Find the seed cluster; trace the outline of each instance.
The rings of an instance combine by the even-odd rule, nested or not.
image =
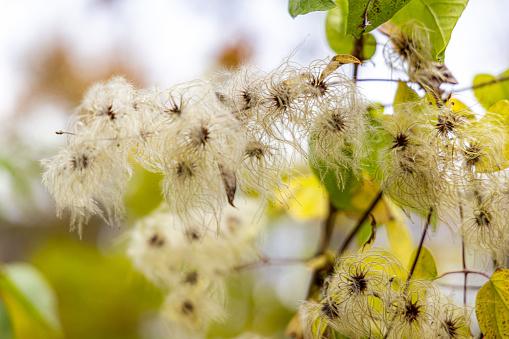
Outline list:
[[[432,63],[427,46],[418,29],[391,35],[391,41],[411,80],[417,82],[436,98],[436,107],[425,100],[395,105],[393,115],[384,115],[369,107],[354,83],[337,71],[342,64],[360,61],[348,56],[336,56],[329,60],[319,60],[306,67],[288,61],[268,74],[250,66],[218,75],[209,81],[192,81],[158,92],[135,88],[120,76],[91,86],[76,109],[69,127],[67,144],[55,157],[42,161],[44,183],[56,201],[57,213],[70,212],[71,230],[77,229],[80,235],[92,215],[100,216],[110,225],[119,224],[124,214],[123,197],[135,161],[149,171],[163,174],[161,187],[165,202],[158,210],[138,222],[132,234],[129,253],[136,268],[168,294],[163,311],[173,332],[183,337],[199,337],[210,320],[223,321],[225,314],[220,302],[222,279],[245,259],[257,257],[251,225],[243,215],[232,216],[231,210],[238,206],[239,196],[258,195],[258,213],[267,202],[282,201],[291,196],[289,183],[294,172],[293,165],[299,156],[315,168],[325,169],[321,175],[333,174],[341,190],[352,176],[362,180],[368,171],[385,195],[406,211],[424,214],[431,210],[455,229],[469,247],[490,253],[500,265],[504,265],[509,249],[509,185],[503,170],[508,164],[504,152],[508,141],[501,117],[494,114],[478,120],[468,111],[456,111],[442,103],[438,86],[448,80],[446,70]],[[303,305],[309,338],[320,337],[328,327],[354,338],[411,338],[422,332],[430,337],[461,338],[467,323],[453,306],[439,306],[441,298],[428,284],[401,280],[406,273],[390,254],[369,254],[339,260],[336,275],[327,280],[320,303],[311,301]]]
[[[350,338],[470,338],[470,320],[468,312],[450,302],[430,281],[418,280],[405,281],[408,274],[395,257],[388,253],[378,250],[373,250],[361,254],[340,258],[336,265],[336,272],[327,278],[323,288],[323,299],[319,301],[307,301],[302,305],[301,316],[304,325],[304,338],[324,338],[336,331]]]

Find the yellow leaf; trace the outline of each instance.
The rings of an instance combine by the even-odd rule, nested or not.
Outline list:
[[[486,339],[507,338],[509,333],[509,270],[505,269],[500,269],[496,271],[488,282],[482,286],[477,295],[475,309],[480,328]]]
[[[351,199],[351,204],[353,208],[357,211],[365,212],[379,192],[379,188],[375,186],[368,183],[366,183],[353,192]],[[392,219],[389,208],[387,206],[383,197],[377,204],[373,210],[372,213],[378,225],[383,224]]]
[[[425,247],[422,247],[420,252],[418,261],[417,261],[415,269],[412,276],[413,280],[419,280],[423,279],[428,280],[434,280],[437,276],[437,269],[435,261],[433,256],[429,250]],[[417,248],[412,255],[411,264],[415,259]]]
[[[470,120],[474,120],[476,119],[474,114],[465,104],[458,100],[454,98],[451,98],[446,104],[446,106],[451,107],[452,111],[456,113],[458,113],[463,116]]]
[[[299,314],[295,314],[292,318],[288,324],[285,331],[285,335],[289,338],[302,339],[304,338],[302,328],[301,322]]]
[[[388,221],[386,224],[386,229],[389,242],[390,252],[396,256],[400,260],[404,267],[407,267],[410,261],[410,257],[413,250],[413,245],[408,227],[404,220],[402,213],[393,203],[386,202],[391,211],[391,215],[393,216],[393,220]]]
[[[299,185],[292,183],[291,187],[297,190],[293,197],[288,203],[288,211],[289,215],[298,220],[319,219],[325,218],[328,212],[328,203],[321,188],[318,180],[315,176],[311,175],[307,177],[296,178]]]

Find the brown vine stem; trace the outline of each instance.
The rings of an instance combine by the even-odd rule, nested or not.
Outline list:
[[[490,280],[491,278],[488,274],[478,271],[469,270],[467,269],[468,270],[464,270],[452,271],[446,272],[440,275],[435,279],[437,279],[441,278],[447,275],[453,274],[457,274],[459,273],[467,275],[468,274],[476,274],[481,275]]]
[[[364,36],[362,36],[358,39],[355,39],[354,46],[353,45],[352,55],[360,60],[364,60]],[[354,64],[353,78],[355,82],[357,80],[358,70],[359,64]]]
[[[343,253],[344,253],[349,244],[355,235],[359,230],[368,217],[382,197],[384,192],[380,191],[371,204],[358,221],[356,225],[352,230],[338,251],[338,256],[339,256]]]
[[[407,280],[407,284],[411,279],[415,270],[419,256],[423,246],[424,241],[426,237],[429,226],[433,212],[433,207],[430,207],[430,209],[428,213],[427,220],[422,233],[420,241],[418,246],[416,255],[413,261],[412,266],[409,272]]]
[[[330,242],[335,223],[336,217],[338,210],[334,205],[330,197],[328,198],[329,204],[329,210],[327,218],[323,224],[321,237],[317,253],[316,252],[315,258],[326,253],[328,249]],[[320,284],[319,269],[315,269],[313,272],[308,289],[306,297],[306,300],[312,296],[314,291],[318,284]]]
[[[329,213],[325,222],[322,228],[322,234],[319,247],[317,254],[318,255],[326,253],[329,246],[330,241],[335,222],[335,218],[338,210],[337,209],[332,202],[332,200],[328,197],[329,205]]]
[[[310,260],[312,258],[270,258],[262,257],[257,260],[236,266],[234,270],[238,271],[246,269],[249,269],[261,267],[268,265],[288,265],[304,263]]]
[[[452,93],[460,92],[462,91],[471,90],[482,87],[492,84],[500,82],[509,80],[509,76],[504,76],[502,77],[494,77],[496,78],[492,80],[487,82],[478,84],[471,86],[462,88],[455,90],[452,91]]]

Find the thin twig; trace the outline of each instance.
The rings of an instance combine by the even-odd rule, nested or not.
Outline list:
[[[329,213],[325,222],[322,228],[322,235],[319,248],[317,254],[318,255],[326,253],[327,249],[328,249],[332,233],[334,226],[337,213],[337,209],[332,202],[332,201],[329,197]]]
[[[488,274],[478,271],[469,270],[467,269],[468,270],[464,270],[452,271],[446,272],[436,277],[436,279],[438,279],[450,274],[454,274],[461,273],[466,275],[469,274],[476,274],[481,275],[487,278],[487,279],[491,279],[491,275],[490,277]]]
[[[380,191],[376,197],[360,219],[359,220],[354,228],[350,233],[343,244],[338,251],[338,256],[340,256],[344,252],[355,235],[359,230],[370,214],[382,197],[383,195],[382,191]]]
[[[461,284],[451,284],[449,283],[435,282],[439,285],[444,287],[455,288],[463,288],[463,283]],[[471,286],[467,286],[467,290],[477,290],[481,288],[483,286],[475,286],[469,285]]]
[[[468,275],[466,272],[464,276],[463,297],[463,301],[465,310],[466,312],[467,302],[467,283]],[[462,238],[462,268],[465,272],[467,269],[466,264],[466,260],[465,243],[463,237]],[[462,225],[463,222],[463,211],[462,204],[460,204],[459,207],[460,217],[460,221]]]
[[[257,260],[236,266],[235,265],[234,270],[239,270],[256,268],[261,267],[268,265],[290,265],[304,263],[310,260],[310,258],[270,258],[262,257]]]
[[[455,90],[452,91],[452,93],[460,92],[462,91],[471,90],[482,87],[499,82],[505,81],[509,80],[509,76],[505,76],[501,77],[496,77],[492,80],[487,82],[478,84],[471,86],[462,88]]]
[[[334,205],[330,197],[328,198],[329,204],[329,210],[327,218],[324,223],[322,227],[322,235],[318,249],[315,258],[326,253],[329,246],[335,222],[336,217],[338,210]],[[319,269],[314,269],[309,285],[306,295],[306,300],[310,298],[313,294],[315,288],[319,282]]]
[[[414,83],[408,81],[397,79],[354,79],[354,81],[359,82],[398,82],[400,81],[406,83]]]
[[[429,213],[428,214],[426,223],[418,246],[416,255],[414,259],[413,263],[408,275],[407,281],[408,283],[411,279],[415,270],[420,253],[422,249],[425,238],[426,237],[429,226],[433,212],[433,207],[430,207]]]

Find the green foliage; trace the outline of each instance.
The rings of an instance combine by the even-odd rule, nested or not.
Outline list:
[[[487,85],[476,87],[482,84],[496,80],[497,78],[509,76],[509,69],[497,77],[487,74],[480,74],[475,77],[473,83],[474,88],[473,89],[475,95],[477,99],[486,110],[496,103],[501,100],[509,99],[509,80],[497,82]]]
[[[1,297],[0,300],[0,338],[8,339],[12,339],[13,337],[13,331],[11,322],[8,313],[8,311]]]
[[[347,34],[352,34],[357,38],[366,33],[371,31],[390,19],[402,8],[408,4],[411,0],[349,0],[348,7]]]
[[[413,21],[421,23],[428,31],[432,45],[432,56],[438,60],[444,61],[445,50],[450,39],[452,31],[468,2],[468,0],[412,0],[409,4],[400,10],[391,20],[396,25],[401,26]]]
[[[138,333],[140,317],[144,314],[149,315],[151,311],[154,317],[161,302],[162,296],[160,291],[151,285],[139,274],[133,272],[129,261],[122,255],[102,255],[92,246],[69,240],[54,240],[49,242],[39,251],[35,255],[33,259],[34,264],[47,278],[56,291],[59,303],[60,318],[65,335],[69,338],[82,339],[92,338],[99,339],[121,338],[126,339],[139,339]]]
[[[368,134],[368,140],[370,140],[369,148],[370,150],[370,155],[363,164],[363,168],[373,179],[380,175],[377,172],[380,162],[380,153],[392,143],[392,136],[386,131],[388,130],[382,128],[381,118],[383,113],[383,106],[379,105],[375,105],[368,108],[368,121],[371,127],[367,132]]]
[[[273,333],[281,332],[279,337],[283,337],[282,332],[292,317],[292,313],[282,305],[273,288],[270,284],[264,283],[260,283],[256,284],[253,277],[257,272],[245,271],[233,277],[227,281],[226,292],[227,290],[226,306],[229,316],[228,323],[221,324],[217,323],[211,324],[208,337],[217,338],[229,338],[234,337],[246,331],[269,335]]]
[[[373,217],[370,222],[366,222],[362,225],[360,230],[358,232],[358,237],[359,243],[361,250],[360,249],[361,252],[368,251],[373,245],[376,239],[376,235],[377,231],[376,226],[377,226],[376,221]]]
[[[327,15],[326,24],[326,33],[328,42],[331,48],[338,54],[351,54],[354,47],[355,39],[352,35],[346,35],[346,28],[348,12],[348,0],[337,0],[336,3],[337,7],[330,10]],[[376,48],[376,41],[372,35],[365,35],[363,43],[363,59],[369,59],[374,55]]]
[[[298,15],[302,14],[306,14],[310,12],[317,11],[326,11],[330,9],[335,6],[334,2],[331,0],[289,0],[289,11],[290,15],[294,18]]]
[[[433,256],[429,250],[426,247],[422,247],[416,265],[412,278],[418,280],[422,279],[429,280],[434,280],[438,276],[436,264]],[[415,261],[415,258],[418,248],[413,253],[411,262]]]
[[[482,286],[477,295],[476,300],[476,314],[479,324],[481,330],[487,339],[502,338],[506,338],[509,331],[509,269],[498,269],[493,275],[490,280]]]
[[[325,187],[335,207],[341,210],[351,210],[352,208],[351,195],[362,183],[353,173],[350,169],[345,169],[341,175],[343,183],[342,185],[338,180],[338,175],[333,171],[327,167],[322,159],[318,159],[315,151],[316,143],[313,138],[311,138],[309,151],[310,165],[314,173]]]
[[[40,272],[31,265],[23,263],[16,263],[3,266],[0,275],[0,295],[5,303],[5,309],[9,315],[16,338],[62,338],[60,323],[58,317],[56,298],[55,294]],[[2,331],[10,332],[9,325],[2,320]],[[5,312],[0,312],[0,314],[5,314]]]

